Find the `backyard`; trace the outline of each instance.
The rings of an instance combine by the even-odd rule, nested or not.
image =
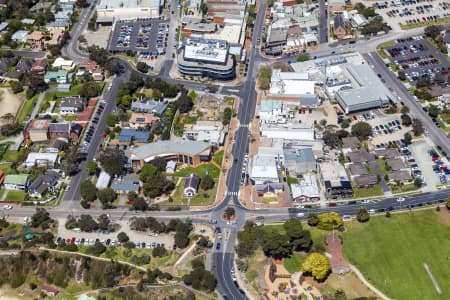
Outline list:
[[[439,213],[432,210],[418,211],[400,214],[394,214],[388,219],[384,217],[374,217],[366,224],[351,222],[346,224],[347,230],[343,235],[344,256],[356,266],[368,280],[390,297],[394,299],[450,299],[450,269],[448,265],[450,242],[448,235],[450,231],[450,216],[446,210],[442,209]],[[438,294],[424,267],[424,262],[428,265],[443,293]]]
[[[379,196],[383,195],[383,191],[381,186],[379,185],[381,184],[375,184],[374,186],[367,188],[353,188],[353,198],[358,199],[358,198],[373,197]]]

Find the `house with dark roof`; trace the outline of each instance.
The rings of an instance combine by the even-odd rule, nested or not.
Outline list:
[[[264,196],[266,194],[277,194],[284,191],[284,183],[270,182],[266,182],[262,184],[256,184],[255,187],[256,190],[258,195],[260,196]]]
[[[119,142],[122,143],[129,143],[133,141],[137,143],[145,143],[149,140],[150,136],[150,131],[146,131],[134,129],[135,128],[123,128],[120,133],[119,138]]]
[[[411,180],[411,175],[409,171],[407,170],[399,170],[395,171],[389,171],[387,175],[390,183],[395,183],[399,182],[402,183],[407,182]]]
[[[360,150],[355,150],[357,151],[348,152],[347,155],[349,159],[352,163],[362,163],[367,161],[366,156],[364,152]]]
[[[127,193],[132,191],[138,193],[140,188],[139,179],[134,180],[132,179],[127,179],[125,178],[123,179],[116,180],[111,184],[111,188],[117,193],[122,194],[127,194]]]
[[[360,163],[353,163],[348,165],[348,168],[352,177],[354,177],[364,175],[368,175],[369,173],[368,169],[364,164]]]
[[[357,137],[344,137],[346,138],[342,138],[342,148],[347,150],[349,151],[353,149],[358,149],[360,143]]]
[[[40,60],[35,60],[31,68],[31,72],[35,73],[33,74],[44,75],[47,69],[47,61],[44,59],[38,59]]]
[[[11,58],[3,57],[1,58],[0,59],[0,75],[1,75],[7,72],[12,62],[12,60]]]
[[[359,188],[367,188],[372,186],[379,182],[376,175],[361,175],[353,178],[354,184]]]
[[[78,95],[79,96],[74,96],[62,97],[61,101],[59,105],[61,115],[62,114],[73,114],[78,113],[83,111],[86,105],[86,98]]]
[[[24,58],[21,58],[17,64],[15,68],[17,72],[25,73],[31,70],[32,67],[34,63],[33,60]]]
[[[47,171],[43,174],[40,174],[30,185],[28,188],[28,194],[32,197],[38,198],[42,198],[46,193],[50,192],[54,192],[55,190],[56,185],[60,177],[58,173],[53,171]]]
[[[385,161],[386,165],[390,170],[395,171],[406,169],[406,166],[402,158],[398,157],[399,158],[390,158]]]
[[[82,125],[77,123],[72,123],[70,127],[70,137],[69,135],[70,140],[78,140],[82,133],[83,129],[84,129]]]
[[[304,94],[299,97],[299,106],[303,108],[316,108],[321,104],[320,99],[317,95],[313,94]]]
[[[187,177],[185,178],[185,182],[183,192],[186,197],[191,197],[197,194],[198,189],[200,182],[200,177],[192,173]]]
[[[49,140],[54,139],[63,138],[68,139],[70,134],[70,124],[68,123],[50,123],[48,127],[48,129],[47,136]]]
[[[333,32],[335,37],[339,40],[343,39],[346,35],[346,26],[345,21],[342,14],[338,14],[334,17],[333,24]]]

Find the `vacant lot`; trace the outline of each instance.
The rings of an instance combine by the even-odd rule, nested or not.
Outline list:
[[[0,88],[0,117],[9,113],[13,114],[15,117],[20,107],[23,100],[23,96],[14,95],[9,88]],[[0,119],[0,125],[4,124],[5,122],[4,120]]]
[[[450,228],[441,220],[450,218],[450,214],[445,213],[444,218],[441,211],[438,219],[437,212],[430,210],[400,214],[394,214],[391,218],[379,217],[374,217],[366,224],[360,224],[355,222],[346,224],[348,230],[343,234],[344,256],[357,266],[367,279],[390,297],[394,299],[450,299],[450,278],[449,257],[450,241],[449,236]],[[442,291],[442,294],[438,294],[424,268],[423,263],[428,264]]]

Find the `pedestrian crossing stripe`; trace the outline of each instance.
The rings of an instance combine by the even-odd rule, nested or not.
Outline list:
[[[240,124],[239,127],[242,128],[248,128],[249,126],[249,124]]]
[[[231,192],[227,191],[226,195],[229,196],[238,196],[238,193],[240,192]]]

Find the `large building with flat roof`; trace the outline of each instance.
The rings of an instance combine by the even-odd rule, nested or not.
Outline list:
[[[157,158],[162,158],[168,161],[172,160],[190,165],[197,165],[205,161],[209,161],[211,157],[211,147],[209,143],[196,141],[180,140],[175,141],[160,141],[143,145],[132,149],[129,149],[126,154],[132,167],[139,168],[145,164]]]
[[[160,12],[163,2],[162,0],[100,0],[96,7],[97,17],[100,18],[104,18],[106,17],[124,20],[126,19],[149,18],[156,18],[160,16]]]
[[[178,57],[178,70],[182,75],[208,77],[212,79],[225,80],[234,79],[236,75],[235,72],[235,61],[234,56],[229,53],[229,44],[223,40],[218,40],[198,38],[186,38],[183,47],[179,52]]]

